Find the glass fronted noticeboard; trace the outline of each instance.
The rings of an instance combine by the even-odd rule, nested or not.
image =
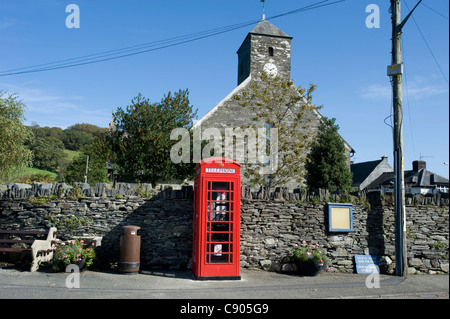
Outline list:
[[[353,232],[353,204],[332,203],[328,203],[328,232]]]

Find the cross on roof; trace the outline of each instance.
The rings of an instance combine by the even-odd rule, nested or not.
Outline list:
[[[262,20],[265,20],[265,0],[260,0],[262,4],[263,8],[263,11]]]

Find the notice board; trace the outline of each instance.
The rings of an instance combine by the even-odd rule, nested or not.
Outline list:
[[[365,274],[380,273],[379,270],[379,261],[378,256],[374,255],[355,255],[356,271],[360,274]]]

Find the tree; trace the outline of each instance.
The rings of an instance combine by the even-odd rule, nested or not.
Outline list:
[[[0,90],[0,181],[7,181],[12,177],[22,168],[31,165],[32,159],[32,152],[24,144],[32,140],[33,134],[29,128],[22,124],[24,117],[23,113],[26,106],[20,101],[16,95],[6,93],[5,91]]]
[[[34,155],[33,166],[36,167],[56,172],[58,169],[60,160],[66,156],[64,152],[64,145],[62,141],[54,137],[46,136],[48,137],[39,137],[34,140],[31,144],[31,149]]]
[[[86,171],[86,162],[87,156],[89,156],[87,182],[92,186],[98,183],[109,182],[107,168],[106,169],[107,157],[106,148],[104,142],[101,138],[96,138],[91,144],[85,147],[80,151],[82,154],[73,159],[73,160],[68,166],[63,175],[64,181],[72,184],[75,182],[84,182]]]
[[[91,134],[84,131],[77,130],[71,129],[66,129],[65,131],[64,129],[65,136],[63,141],[66,149],[77,151],[86,146],[92,143],[94,136]]]
[[[30,127],[32,130],[36,138],[43,137],[52,137],[60,140],[64,140],[65,135],[63,130],[61,128],[57,127],[40,127],[37,123],[33,122],[34,123],[36,123]]]
[[[307,184],[309,188],[323,188],[332,191],[340,190],[349,191],[352,183],[352,175],[348,167],[345,152],[345,147],[344,142],[338,133],[339,126],[335,124],[335,119],[331,119],[324,118],[324,121],[321,125],[319,135],[317,141],[313,144],[305,165],[307,171],[306,178]]]
[[[84,123],[82,124],[75,124],[67,128],[67,130],[73,130],[85,132],[96,137],[100,137],[104,135],[108,132],[108,128],[104,128],[96,126],[91,124]]]
[[[170,139],[171,132],[176,128],[190,129],[197,113],[190,104],[188,90],[180,90],[174,94],[170,92],[158,103],[152,103],[140,94],[132,100],[131,104],[124,109],[120,108],[114,113],[113,120],[115,128],[108,137],[108,143],[112,153],[111,161],[118,166],[119,178],[145,181],[153,183],[159,180],[183,179],[194,171],[193,165],[180,163],[176,164],[172,163],[170,157],[171,147],[177,142]]]
[[[267,128],[278,130],[278,150],[275,154],[271,154],[272,158],[277,157],[278,163],[272,173],[266,174],[261,172],[261,165],[246,164],[245,175],[249,179],[251,184],[272,187],[283,185],[292,180],[298,183],[303,183],[304,165],[307,153],[315,137],[309,130],[312,113],[319,108],[312,103],[312,94],[317,87],[311,84],[307,91],[301,87],[296,87],[292,81],[284,81],[279,77],[274,77],[263,72],[259,81],[252,81],[248,90],[244,90],[233,97],[244,107],[250,107],[254,113],[253,121],[258,125],[263,125]]]

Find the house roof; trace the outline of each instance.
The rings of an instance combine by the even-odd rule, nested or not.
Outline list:
[[[407,178],[405,172],[405,183],[410,184],[414,184],[417,186],[421,186],[425,187],[429,186],[438,185],[449,184],[449,180],[432,172],[431,172],[426,169],[422,169],[417,172],[411,171],[409,171],[411,175]]]
[[[422,187],[427,188],[442,185],[449,185],[449,180],[426,169],[420,169],[419,171],[409,170],[404,172],[405,184],[411,187]],[[378,188],[382,185],[393,185],[395,178],[394,172],[386,172],[381,175],[370,184],[367,188],[372,189]]]
[[[381,160],[378,160],[366,162],[354,164],[351,165],[351,171],[353,175],[353,185],[358,185],[365,181],[366,179],[383,160],[384,159],[379,159]]]

